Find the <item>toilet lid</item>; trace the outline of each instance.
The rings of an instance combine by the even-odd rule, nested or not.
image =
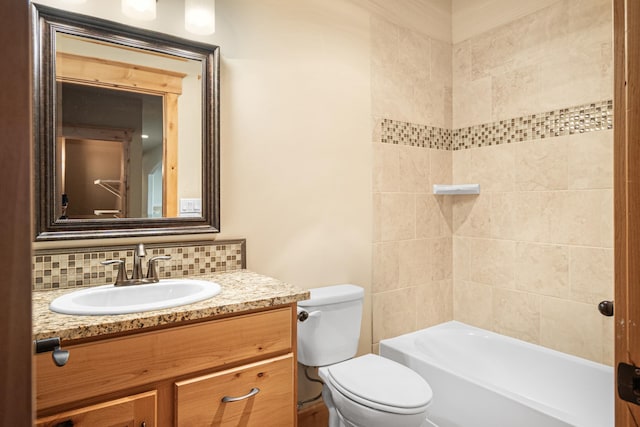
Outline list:
[[[403,365],[388,359],[372,354],[363,356],[352,359],[327,367],[331,382],[340,392],[349,398],[368,407],[394,413],[407,414],[412,414],[424,411],[432,399],[433,393],[428,383],[417,373]]]

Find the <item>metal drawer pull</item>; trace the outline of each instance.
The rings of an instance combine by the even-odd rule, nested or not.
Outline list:
[[[247,399],[258,394],[261,390],[258,388],[252,388],[250,392],[247,394],[243,396],[237,397],[224,396],[221,401],[224,403],[235,402]]]

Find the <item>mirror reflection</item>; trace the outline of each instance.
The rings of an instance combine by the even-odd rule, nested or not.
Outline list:
[[[220,231],[219,84],[220,55],[218,47],[32,3],[34,86],[34,156],[35,240],[50,240],[205,233],[215,233]]]
[[[202,127],[199,96],[202,91],[201,65],[198,61],[158,54],[81,37],[58,33],[56,37],[56,78],[57,88],[56,165],[55,172],[58,220],[118,218],[153,218],[201,215],[202,186],[201,165],[202,141],[199,131]]]

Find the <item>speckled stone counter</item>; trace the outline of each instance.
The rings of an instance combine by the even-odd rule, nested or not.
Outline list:
[[[214,281],[220,284],[222,290],[217,296],[203,301],[183,306],[147,312],[117,315],[95,316],[87,316],[65,315],[52,312],[48,307],[51,301],[61,295],[74,290],[33,291],[33,339],[40,339],[58,336],[64,341],[88,338],[193,320],[201,319],[219,315],[235,313],[293,303],[308,298],[309,292],[275,279],[245,270],[238,270],[233,272],[216,273],[196,278]]]

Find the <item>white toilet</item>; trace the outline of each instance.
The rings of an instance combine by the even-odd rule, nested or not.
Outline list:
[[[298,360],[302,365],[319,367],[319,375],[324,382],[322,394],[329,411],[329,427],[416,427],[430,424],[427,420],[427,408],[432,398],[432,391],[428,383],[418,374],[397,362],[372,354],[353,358],[357,351],[361,323],[364,289],[353,285],[337,285],[321,288],[310,289],[311,299],[298,302]]]

